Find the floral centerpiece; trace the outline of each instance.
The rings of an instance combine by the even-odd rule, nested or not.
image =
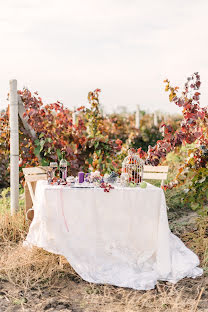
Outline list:
[[[85,178],[85,182],[92,183],[96,186],[99,187],[103,188],[104,190],[104,192],[109,192],[112,188],[113,190],[113,186],[112,186],[108,183],[106,181],[106,175],[105,177],[101,176],[100,171],[93,171],[95,172],[87,173]]]

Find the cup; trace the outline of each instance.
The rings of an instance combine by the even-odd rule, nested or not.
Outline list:
[[[58,168],[58,163],[56,162],[50,162],[51,174],[51,179],[53,179],[55,177],[57,168]]]

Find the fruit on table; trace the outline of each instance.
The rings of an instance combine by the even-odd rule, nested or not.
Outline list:
[[[140,185],[141,188],[146,188],[147,187],[147,183],[145,182],[141,182]]]
[[[132,182],[130,183],[130,187],[136,187],[136,183]]]

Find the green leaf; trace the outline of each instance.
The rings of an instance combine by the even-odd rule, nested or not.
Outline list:
[[[42,139],[40,142],[40,152],[43,150],[45,142],[46,141]]]
[[[52,142],[52,139],[50,137],[45,140],[50,143]]]
[[[35,145],[38,145],[36,146],[40,145],[40,142],[37,138],[35,141]]]
[[[97,153],[96,154],[99,156],[100,156],[101,152],[101,150],[99,150],[95,152]]]
[[[102,162],[102,157],[100,157],[98,161],[99,164],[103,163]]]
[[[48,166],[49,165],[49,161],[43,158],[41,161],[41,165],[44,166]]]
[[[39,138],[45,137],[43,136],[46,134],[42,133],[39,135]]]
[[[90,164],[92,164],[93,160],[94,159],[90,157],[91,158],[88,158],[89,165]]]
[[[99,145],[99,141],[96,141],[94,145],[94,146],[96,150]]]
[[[34,153],[36,157],[38,157],[40,153],[40,147],[36,147],[34,150]]]
[[[192,210],[197,210],[199,208],[199,204],[197,203],[191,203],[191,206]]]
[[[58,150],[57,148],[56,152],[59,160],[61,160],[62,156],[62,154],[59,148]]]

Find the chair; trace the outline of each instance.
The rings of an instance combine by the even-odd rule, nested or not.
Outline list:
[[[144,168],[143,175],[143,179],[160,180],[161,180],[161,188],[164,184],[164,181],[167,179],[168,169],[170,167],[166,166],[157,166],[145,165]]]
[[[23,172],[25,177],[25,184],[24,188],[25,192],[25,208],[26,218],[30,220],[32,220],[34,215],[33,209],[33,205],[35,200],[35,192],[36,184],[38,180],[47,180],[47,171],[49,167],[45,166],[39,166],[41,167],[37,167],[23,168]]]

